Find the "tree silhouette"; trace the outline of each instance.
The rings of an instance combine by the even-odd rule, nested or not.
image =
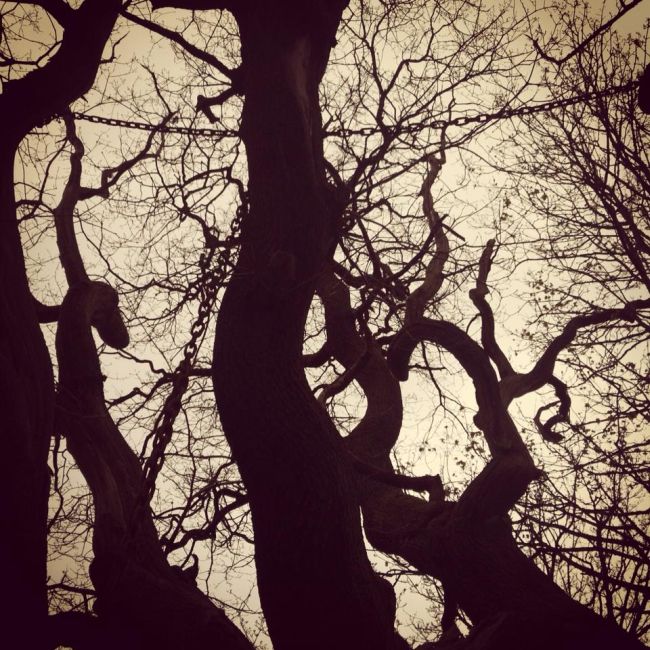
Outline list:
[[[562,16],[568,32],[542,40],[543,16],[524,5],[509,11],[462,0],[385,2],[212,1],[67,3],[43,0],[4,8],[2,119],[1,390],[5,444],[1,471],[7,574],[6,639],[20,647],[127,648],[264,648],[267,633],[274,648],[633,648],[647,635],[647,479],[643,476],[648,296],[648,119],[637,104],[646,53],[642,39],[616,37],[612,27],[636,2],[597,22],[577,3]],[[413,576],[437,612],[416,636],[400,590]],[[250,619],[255,597],[233,595],[251,561],[266,633]],[[431,422],[422,438],[407,420],[414,401]],[[562,59],[551,52],[559,44],[572,54]]]

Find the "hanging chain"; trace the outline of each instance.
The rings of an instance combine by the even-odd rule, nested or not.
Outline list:
[[[166,448],[172,437],[174,424],[181,409],[181,401],[189,383],[190,372],[202,338],[207,328],[220,288],[224,285],[233,263],[232,257],[240,234],[242,217],[246,208],[242,205],[238,209],[232,222],[230,232],[226,237],[218,254],[213,269],[209,268],[214,252],[213,250],[201,256],[199,263],[204,280],[197,291],[199,299],[198,315],[191,327],[189,340],[184,346],[182,359],[171,374],[171,389],[156,420],[152,431],[145,442],[145,449],[148,441],[152,440],[151,452],[143,464],[145,495],[148,504],[154,494],[156,479],[164,463]]]
[[[386,126],[386,130],[391,130],[412,133],[417,132],[425,128],[436,129],[441,129],[464,126],[470,124],[486,124],[491,122],[551,111],[591,100],[610,96],[634,90],[639,84],[639,80],[635,79],[630,81],[625,84],[604,90],[584,92],[567,98],[553,100],[538,104],[528,104],[512,109],[504,108],[492,113],[459,116],[451,119],[425,120],[406,124],[402,126]],[[357,129],[342,129],[329,132],[328,135],[373,135],[382,131],[376,126]]]
[[[238,136],[238,131],[226,129],[204,128],[197,128],[181,126],[168,125],[162,126],[144,122],[105,117],[77,112],[72,112],[73,117],[76,119],[98,124],[148,131],[156,131],[162,133],[177,134],[204,137],[213,137],[218,138]]]
[[[464,126],[470,124],[482,124],[555,110],[591,100],[606,97],[633,90],[640,84],[636,78],[622,85],[599,91],[584,92],[567,98],[555,100],[533,105],[527,104],[514,109],[505,108],[492,113],[485,113],[467,116],[465,115],[445,120],[425,120],[400,126],[387,126],[386,129],[400,129],[405,132],[416,132],[424,128],[439,129]],[[71,113],[75,119],[111,126],[148,131],[212,138],[237,137],[240,132],[230,129],[199,128],[169,125],[162,126],[144,122],[104,117],[77,112]],[[380,133],[381,129],[376,126],[370,126],[357,129],[341,129],[326,132],[326,135],[336,135],[340,136],[359,135],[369,136]]]

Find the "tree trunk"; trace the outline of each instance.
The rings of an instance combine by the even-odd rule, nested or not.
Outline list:
[[[214,356],[214,386],[220,418],[249,495],[255,539],[255,555],[261,601],[275,649],[388,648],[393,641],[394,600],[391,588],[372,572],[364,549],[357,501],[349,467],[342,457],[339,437],[330,419],[311,394],[301,362],[304,325],[317,278],[333,251],[339,214],[330,204],[324,171],[318,88],[344,3],[281,3],[234,10],[241,31],[244,103],[242,133],[248,154],[250,211],[243,220],[241,255],[219,311]]]
[[[614,624],[604,620],[573,600],[527,558],[514,542],[507,511],[531,477],[529,457],[519,449],[514,435],[509,453],[495,449],[495,457],[466,489],[457,502],[446,502],[431,493],[429,501],[404,493],[396,482],[390,454],[402,426],[401,388],[379,346],[366,343],[356,332],[348,288],[332,275],[322,277],[318,290],[325,307],[328,351],[347,368],[356,368],[355,377],[367,399],[367,412],[345,441],[346,446],[364,468],[359,482],[365,534],[376,549],[402,557],[419,571],[441,581],[445,591],[446,611],[442,627],[453,623],[457,606],[465,611],[474,625],[471,635],[448,646],[449,650],[490,650],[547,649],[640,648],[640,644]],[[441,330],[443,339],[458,355],[475,382],[484,428],[489,429],[487,419],[498,421],[505,431],[513,426],[498,396],[496,376],[482,350],[459,332]],[[420,337],[413,328],[402,333],[409,349],[405,361]],[[437,330],[432,320],[428,321],[432,333]]]
[[[121,648],[127,643],[138,649],[173,649],[200,650],[211,647],[227,650],[252,650],[252,645],[235,625],[180,570],[170,566],[162,550],[149,507],[142,468],[136,456],[124,439],[105,407],[102,374],[91,330],[91,323],[96,326],[103,339],[114,347],[124,347],[129,340],[120,316],[117,295],[108,285],[96,282],[81,282],[69,290],[61,309],[56,341],[60,373],[58,396],[58,425],[66,436],[68,447],[92,490],[95,515],[93,535],[93,560],[90,573],[98,595],[97,610],[105,628],[122,631]]]
[[[119,0],[86,0],[79,10],[66,13],[65,35],[57,52],[45,66],[17,80],[5,83],[0,98],[0,207],[0,375],[0,408],[3,419],[1,430],[3,449],[0,465],[0,506],[4,524],[0,548],[7,567],[3,588],[8,597],[3,612],[6,619],[2,634],[19,647],[38,647],[45,627],[47,608],[46,588],[47,508],[49,477],[47,463],[48,448],[53,422],[54,391],[52,366],[38,322],[34,303],[29,289],[16,218],[13,179],[14,156],[20,142],[30,130],[48,119],[90,88],[98,68],[104,44],[109,36],[121,4]]]
[[[53,376],[51,362],[38,324],[25,273],[25,266],[15,218],[13,191],[13,151],[5,149],[0,155],[0,409],[2,415],[2,452],[0,456],[0,510],[3,520],[0,548],[6,569],[3,580],[3,591],[7,596],[3,610],[4,622],[0,636],[9,647],[37,647],[39,629],[43,628],[47,613],[46,582],[47,510],[49,478],[47,459],[53,416]]]

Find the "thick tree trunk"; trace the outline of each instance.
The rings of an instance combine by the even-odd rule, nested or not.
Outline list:
[[[554,648],[561,650],[592,650],[596,648],[641,649],[642,645],[612,622],[602,619],[589,609],[573,600],[527,558],[515,543],[508,519],[504,517],[473,521],[459,516],[452,510],[450,518],[435,533],[434,538],[437,542],[432,551],[437,560],[437,577],[442,580],[447,593],[470,617],[475,627],[464,646],[468,650],[483,648],[487,650],[516,650],[523,647],[535,650]]]
[[[391,588],[375,576],[365,555],[356,495],[336,430],[323,409],[312,396],[303,371],[301,359],[304,325],[317,277],[333,251],[338,214],[329,204],[323,165],[318,88],[344,3],[251,3],[250,11],[234,9],[241,33],[245,99],[242,132],[248,155],[250,212],[243,221],[241,256],[219,311],[214,356],[214,384],[220,418],[248,491],[254,528],[259,593],[275,649],[294,648],[387,648],[392,643],[394,607]]]
[[[26,277],[24,259],[16,225],[13,194],[13,152],[5,149],[0,155],[0,399],[2,450],[0,457],[0,510],[3,522],[0,538],[0,552],[4,561],[3,592],[8,596],[2,609],[3,624],[0,633],[0,644],[9,647],[38,647],[38,634],[44,623],[47,612],[46,585],[47,506],[49,478],[47,459],[53,416],[53,378],[51,362],[37,320]]]
[[[104,45],[110,34],[120,6],[120,0],[87,0],[78,11],[62,12],[66,23],[65,35],[58,51],[45,66],[18,80],[4,84],[0,105],[0,246],[0,408],[2,414],[2,459],[0,463],[0,509],[3,515],[3,532],[0,543],[0,550],[7,566],[4,581],[4,591],[8,596],[2,614],[6,621],[0,633],[18,647],[39,647],[47,613],[46,584],[47,504],[49,479],[47,461],[49,439],[52,432],[54,393],[52,366],[36,316],[35,305],[29,290],[15,212],[13,169],[15,151],[23,137],[32,129],[88,90],[94,79]]]
[[[92,490],[95,515],[93,538],[94,557],[90,573],[98,595],[97,613],[104,629],[112,629],[115,636],[113,645],[138,649],[201,650],[212,647],[224,650],[252,650],[252,646],[238,628],[181,571],[170,566],[164,556],[149,508],[142,469],[136,456],[124,439],[105,407],[102,374],[91,330],[91,323],[96,326],[104,341],[115,347],[124,347],[129,341],[119,313],[116,293],[107,285],[95,282],[81,282],[69,290],[61,309],[56,342],[59,365],[58,426],[66,436],[68,447]]]

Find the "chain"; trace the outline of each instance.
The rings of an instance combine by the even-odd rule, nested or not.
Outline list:
[[[190,337],[183,349],[182,359],[171,375],[171,390],[165,401],[151,433],[145,442],[145,449],[148,441],[152,440],[151,454],[144,462],[143,467],[146,502],[150,501],[154,494],[156,478],[164,462],[166,448],[172,437],[174,424],[181,408],[181,400],[188,386],[192,364],[197,353],[200,341],[207,328],[210,315],[213,311],[219,290],[224,284],[232,264],[232,257],[240,233],[242,217],[245,210],[245,206],[240,206],[231,224],[230,232],[226,237],[219,252],[213,269],[208,269],[214,251],[207,255],[202,255],[199,265],[205,280],[198,291],[200,299],[197,318],[191,326]]]
[[[461,116],[448,122],[448,126],[462,126],[472,123],[482,123],[531,115],[543,112],[547,112],[581,103],[585,103],[590,100],[606,97],[631,91],[639,85],[639,81],[635,79],[622,85],[599,91],[585,92],[571,97],[554,100],[535,105],[525,105],[512,109],[503,109],[495,113],[472,116]]]
[[[555,110],[591,100],[631,91],[639,85],[639,80],[632,80],[625,84],[605,90],[586,92],[563,99],[554,100],[534,105],[525,105],[512,109],[505,108],[495,112],[464,116],[443,120],[432,120],[416,122],[400,127],[385,127],[400,129],[407,132],[416,132],[424,128],[439,129],[464,126],[470,124],[482,124]],[[78,112],[71,113],[75,119],[111,126],[148,131],[214,138],[235,137],[239,135],[238,131],[230,129],[198,128],[181,126],[155,125],[150,123],[91,115]],[[326,135],[348,136],[353,135],[373,135],[381,132],[380,128],[374,126],[355,129],[342,129],[326,132]]]
[[[238,132],[234,130],[209,128],[197,128],[181,126],[167,126],[155,125],[150,123],[91,115],[74,111],[72,114],[75,119],[81,120],[93,123],[147,131],[156,131],[162,133],[177,134],[204,137],[214,137],[218,138],[238,136]]]
[[[394,129],[398,131],[412,133],[417,132],[425,128],[436,129],[445,129],[451,127],[461,127],[470,124],[485,124],[496,121],[526,116],[543,112],[547,112],[595,99],[627,92],[635,89],[639,85],[639,81],[635,79],[622,85],[599,91],[586,92],[566,98],[555,100],[533,105],[527,104],[514,109],[504,108],[496,112],[459,116],[451,119],[427,120],[412,123],[402,126],[386,127],[386,130]],[[328,132],[329,135],[363,135],[367,136],[380,133],[381,129],[375,126],[356,129],[344,129]]]

